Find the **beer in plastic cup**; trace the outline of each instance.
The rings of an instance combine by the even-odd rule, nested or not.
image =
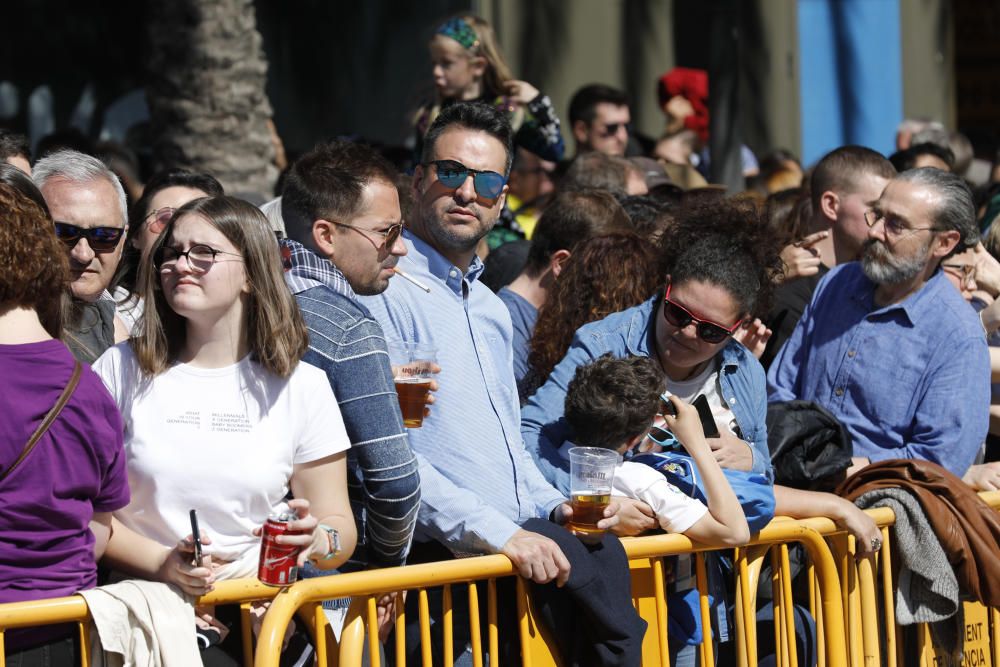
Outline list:
[[[580,537],[588,541],[597,541],[605,531],[597,527],[597,523],[604,518],[604,512],[610,501],[614,473],[619,461],[619,455],[613,450],[594,447],[573,447],[569,450],[570,466],[570,498],[572,510],[572,517],[568,525],[569,529]]]
[[[429,390],[433,376],[432,369],[436,362],[436,349],[430,343],[394,342],[389,344],[389,351],[395,386],[405,427],[410,428],[417,428],[421,426]]]

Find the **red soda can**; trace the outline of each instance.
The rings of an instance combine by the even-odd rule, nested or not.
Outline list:
[[[293,584],[297,578],[297,558],[301,550],[298,546],[277,543],[275,538],[280,535],[302,534],[302,530],[290,530],[287,525],[297,517],[288,512],[269,516],[263,527],[258,573],[259,580],[266,585],[277,586],[287,586]]]

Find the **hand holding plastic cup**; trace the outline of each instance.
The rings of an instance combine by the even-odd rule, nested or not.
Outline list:
[[[388,345],[395,386],[397,392],[405,428],[417,428],[421,427],[436,364],[436,349],[432,344],[409,342],[393,342]]]
[[[597,523],[604,518],[604,511],[609,506],[615,469],[620,459],[616,451],[595,447],[574,447],[569,450],[570,466],[570,496],[572,516],[567,526],[572,532],[586,541],[598,541],[605,531],[597,527]]]

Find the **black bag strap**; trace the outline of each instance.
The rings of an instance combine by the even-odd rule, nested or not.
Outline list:
[[[39,440],[45,433],[58,416],[71,397],[79,381],[82,370],[82,364],[76,359],[73,372],[66,386],[59,397],[56,403],[50,410],[31,436],[20,455],[0,476],[0,482],[7,478],[29,455]]]

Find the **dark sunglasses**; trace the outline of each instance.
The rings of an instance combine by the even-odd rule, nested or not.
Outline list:
[[[86,238],[91,249],[97,252],[102,252],[114,250],[125,232],[124,228],[103,226],[88,228],[84,228],[65,222],[54,222],[56,236],[70,248],[74,248],[81,238]]]
[[[608,124],[604,124],[603,127],[604,136],[612,136],[618,133],[619,129],[624,128],[628,134],[629,128],[629,123],[610,123]]]
[[[477,194],[488,199],[496,199],[502,192],[507,178],[496,172],[471,169],[459,162],[451,160],[438,160],[427,163],[435,166],[438,180],[445,186],[452,189],[456,189],[462,186],[471,174],[473,178],[474,188]]]
[[[650,426],[647,436],[649,440],[666,450],[675,449],[680,447],[680,443],[670,431],[660,426]]]
[[[729,328],[716,323],[698,317],[682,306],[670,300],[671,285],[669,283],[664,296],[663,315],[666,321],[673,326],[681,329],[693,322],[695,323],[697,336],[706,343],[715,344],[720,343],[733,334],[742,323],[742,318]]]
[[[177,209],[173,207],[163,207],[149,213],[145,219],[147,227],[151,233],[160,234],[169,222]]]

